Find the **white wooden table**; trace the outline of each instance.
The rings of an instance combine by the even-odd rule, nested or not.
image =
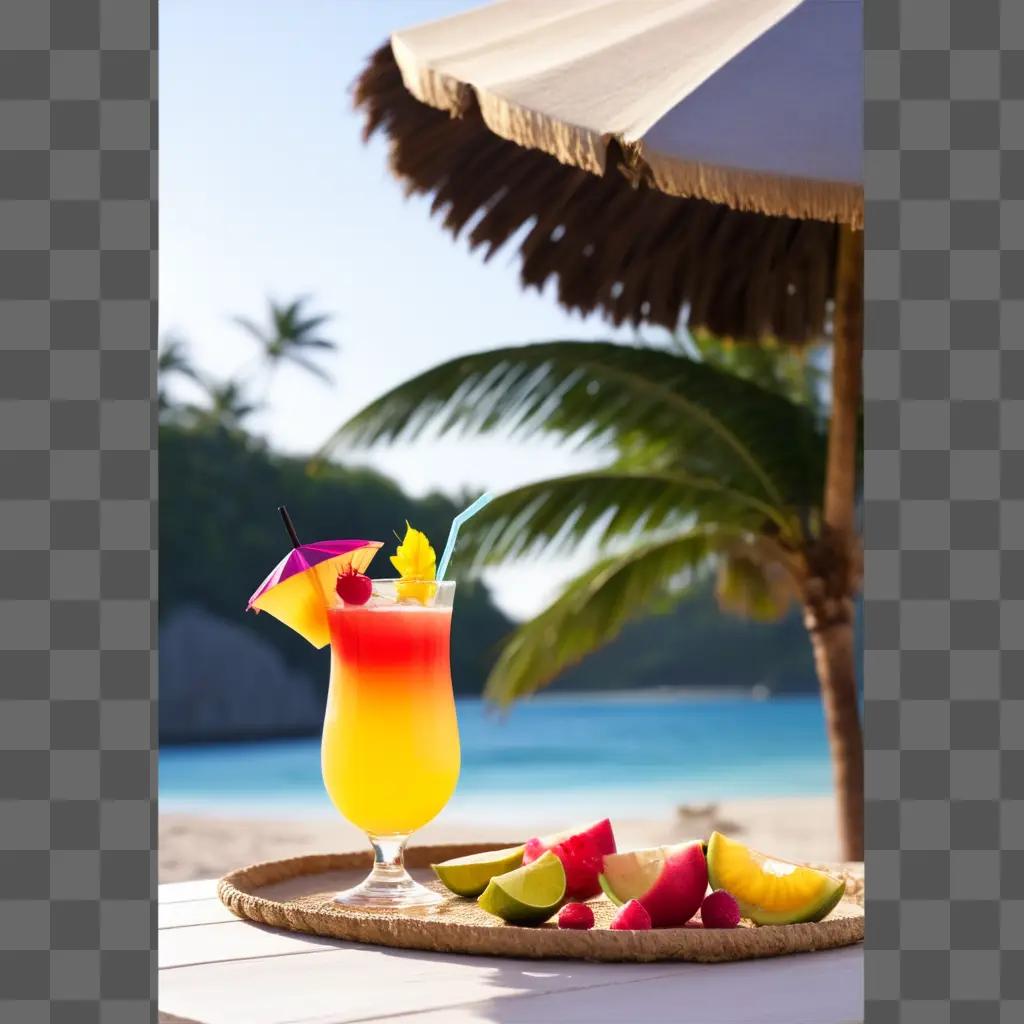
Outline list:
[[[161,885],[159,897],[160,1020],[207,1024],[352,1024],[385,1020],[390,1024],[546,1024],[649,1024],[854,1024],[863,1020],[863,954],[861,946],[811,954],[717,965],[676,963],[616,964],[514,960],[401,951],[281,932],[235,919],[216,899],[214,880]]]

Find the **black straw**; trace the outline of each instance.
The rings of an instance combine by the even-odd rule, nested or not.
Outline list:
[[[293,524],[286,507],[282,505],[277,510],[281,517],[291,540],[294,549],[298,549],[301,545]]]

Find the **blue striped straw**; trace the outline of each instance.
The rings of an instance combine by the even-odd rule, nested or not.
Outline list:
[[[462,524],[469,519],[489,503],[495,495],[487,491],[453,519],[448,539],[435,575],[437,581],[443,580],[454,550],[459,530]]]

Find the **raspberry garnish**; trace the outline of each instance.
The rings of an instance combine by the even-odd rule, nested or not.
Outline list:
[[[701,920],[705,928],[735,928],[740,920],[740,914],[737,902],[731,894],[724,890],[716,890],[708,895],[704,900],[701,907]]]
[[[565,905],[559,913],[557,921],[559,929],[571,929],[586,930],[593,927],[595,920],[592,909],[584,903],[572,902]]]

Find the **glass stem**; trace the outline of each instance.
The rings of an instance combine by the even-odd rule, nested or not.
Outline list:
[[[374,861],[371,878],[384,884],[399,882],[408,877],[404,864],[404,850],[409,838],[409,835],[397,835],[375,836],[369,836],[374,854]]]

